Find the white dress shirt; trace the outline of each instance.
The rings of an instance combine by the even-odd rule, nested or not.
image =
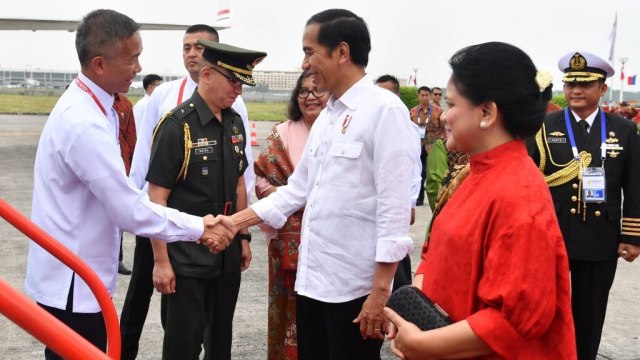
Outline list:
[[[149,95],[145,93],[145,95],[139,100],[136,103],[133,107],[133,111],[136,128],[136,133],[140,131],[140,127],[143,119],[144,111],[148,102],[150,96]]]
[[[279,187],[275,193],[251,206],[258,216],[273,228],[281,228],[287,217],[306,204],[303,220],[295,290],[301,295],[325,302],[334,303],[345,302],[370,294],[376,262],[397,262],[406,256],[413,246],[409,231],[411,188],[415,155],[419,150],[414,131],[408,121],[408,110],[396,95],[375,85],[367,74],[349,89],[340,99],[330,98],[326,107],[314,123],[302,157],[286,186]]]
[[[132,161],[130,176],[137,187],[142,189],[145,185],[145,181],[148,170],[153,131],[162,116],[173,109],[179,104],[187,100],[191,97],[198,84],[189,76],[185,78],[163,83],[156,88],[150,97],[145,109],[140,126],[137,129],[137,140]],[[248,162],[248,166],[244,174],[245,184],[247,188],[247,200],[248,202],[253,192],[253,186],[255,179],[252,151],[249,134],[250,134],[248,115],[245,104],[242,98],[239,96],[231,107],[241,116],[246,132],[245,137],[246,141],[245,152]],[[186,83],[181,97],[179,100],[180,88],[186,78]]]
[[[107,113],[106,116],[92,97],[73,82],[57,102],[43,129],[35,157],[32,221],[85,261],[98,275],[112,295],[116,282],[120,241],[119,228],[135,234],[162,239],[166,241],[188,240],[197,241],[203,233],[203,219],[155,204],[127,178],[117,139],[117,116],[112,108],[114,98],[104,91],[82,74],[77,77],[92,91]],[[65,309],[73,272],[34,242],[30,242],[25,287],[29,295],[37,302],[60,309]],[[79,277],[75,277],[74,286],[73,311],[80,313],[94,313],[100,311],[94,296],[84,281]]]

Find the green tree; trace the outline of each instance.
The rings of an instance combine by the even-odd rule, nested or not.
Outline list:
[[[404,104],[410,109],[418,105],[419,101],[418,100],[418,92],[416,87],[412,86],[401,86],[400,89],[400,97]]]
[[[551,102],[563,108],[567,107],[567,103],[564,95],[556,95],[552,97]]]

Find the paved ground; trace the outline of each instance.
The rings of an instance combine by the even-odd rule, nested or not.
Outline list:
[[[33,162],[38,139],[46,117],[37,116],[0,115],[0,197],[28,216],[30,212],[33,181]],[[266,312],[267,290],[266,246],[262,234],[255,227],[253,246],[253,261],[249,270],[244,273],[235,318],[233,352],[235,359],[266,359]],[[601,359],[640,360],[640,264],[630,264],[620,260],[617,277],[612,290],[609,310],[600,351]],[[0,277],[22,291],[25,271],[28,242],[24,236],[4,221],[0,221],[0,241],[4,250],[0,257]],[[0,315],[0,359],[42,359],[43,345]],[[162,332],[159,320],[159,296],[154,295],[147,324],[142,336],[140,359],[160,359]],[[417,208],[417,223],[412,227],[411,234],[416,244],[412,256],[414,270],[419,260],[419,251],[431,213],[428,207],[422,206]],[[120,312],[130,277],[120,275],[114,297],[115,308]],[[131,266],[134,244],[133,236],[125,237],[125,262]],[[256,123],[257,139],[263,139],[274,123]],[[385,345],[383,359],[393,359]],[[254,155],[260,150],[256,146]]]

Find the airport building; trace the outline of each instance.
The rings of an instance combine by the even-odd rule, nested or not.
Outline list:
[[[0,87],[22,88],[64,89],[69,83],[75,79],[78,73],[77,71],[70,71],[31,69],[0,69]],[[253,73],[257,84],[263,91],[277,92],[290,91],[294,88],[301,71],[256,71]],[[166,82],[180,78],[184,75],[170,75],[160,74]],[[134,83],[138,87],[142,87],[142,78],[145,74],[140,74],[135,78]]]

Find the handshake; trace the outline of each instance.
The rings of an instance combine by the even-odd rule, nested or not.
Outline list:
[[[212,215],[207,215],[203,217],[204,225],[204,231],[198,243],[201,243],[209,248],[212,253],[218,253],[230,246],[238,230],[235,224],[229,216],[219,215],[215,217]]]

